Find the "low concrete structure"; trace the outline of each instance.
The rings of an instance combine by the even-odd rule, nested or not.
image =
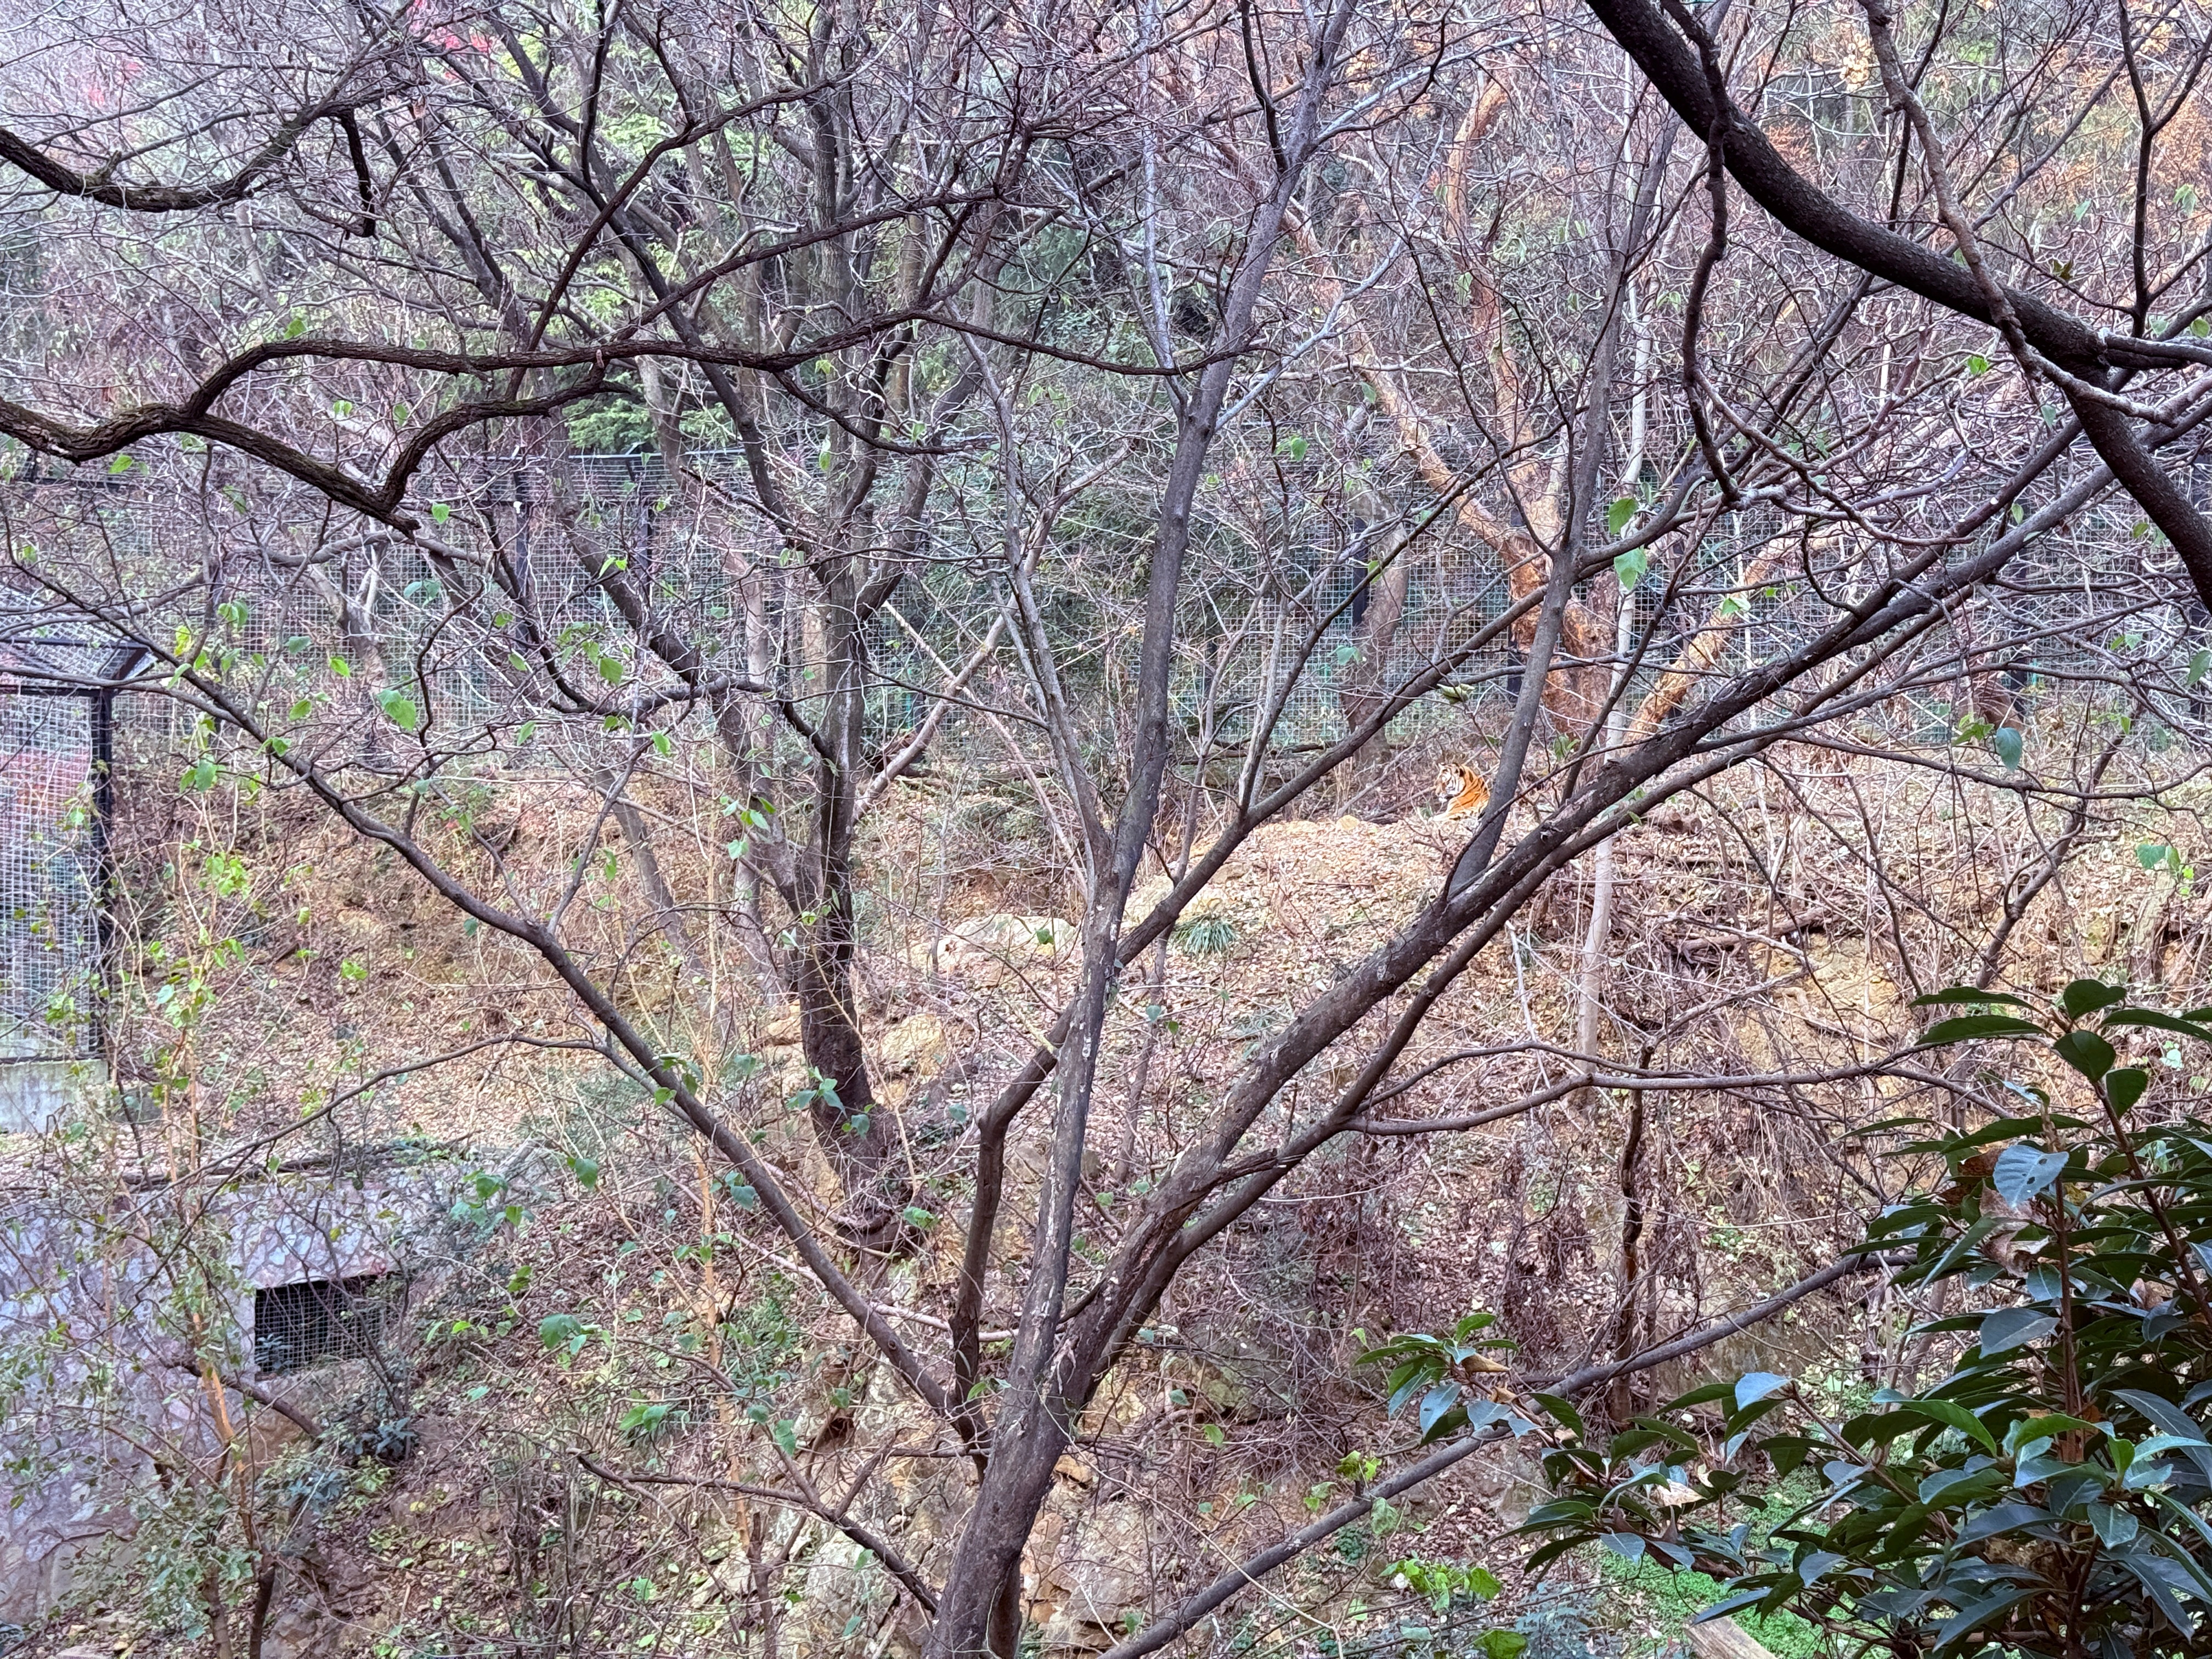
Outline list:
[[[408,1316],[465,1243],[449,1218],[459,1176],[452,1162],[423,1157],[412,1164],[246,1176],[228,1182],[77,1183],[59,1168],[0,1212],[0,1621],[22,1624],[41,1616],[67,1593],[87,1549],[128,1539],[149,1497],[224,1466],[224,1447],[258,1468],[301,1431],[283,1407],[309,1421],[392,1380],[414,1336]]]

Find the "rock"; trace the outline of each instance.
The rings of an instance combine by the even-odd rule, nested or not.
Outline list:
[[[919,965],[980,984],[994,984],[1012,963],[1043,958],[1072,958],[1079,946],[1079,931],[1075,924],[1059,917],[994,913],[963,921],[926,947],[926,960]]]
[[[1148,1608],[1152,1586],[1146,1528],[1142,1514],[1133,1504],[1110,1504],[1063,1535],[1048,1576],[1059,1604],[1043,1623],[1042,1643],[1046,1651],[1103,1653],[1128,1632],[1127,1614],[1143,1615]]]
[[[382,943],[392,930],[385,921],[366,908],[349,905],[340,908],[334,920],[337,927],[356,944],[373,945]]]
[[[883,1033],[879,1046],[883,1073],[887,1076],[898,1076],[935,1068],[945,1050],[945,1034],[942,1022],[926,1013],[914,1015],[892,1025]]]
[[[1028,954],[1067,953],[1078,944],[1079,932],[1074,923],[1060,918],[994,913],[958,924],[948,937],[977,950],[1001,950]]]
[[[294,1607],[279,1609],[270,1620],[264,1633],[263,1659],[324,1659],[336,1651],[336,1635],[314,1608]]]

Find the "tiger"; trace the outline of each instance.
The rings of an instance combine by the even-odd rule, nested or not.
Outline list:
[[[1449,820],[1463,818],[1481,813],[1490,802],[1489,783],[1478,773],[1466,764],[1449,764],[1440,768],[1435,792],[1437,816]]]

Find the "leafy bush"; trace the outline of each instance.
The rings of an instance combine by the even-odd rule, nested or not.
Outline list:
[[[1960,1280],[1989,1304],[1925,1326],[1975,1336],[1940,1384],[1911,1395],[1882,1389],[1864,1411],[1839,1418],[1787,1378],[1760,1373],[1695,1389],[1598,1445],[1564,1401],[1545,1402],[1565,1431],[1544,1462],[1557,1498],[1531,1513],[1532,1571],[1577,1545],[1597,1540],[1622,1557],[1722,1579],[1724,1595],[1704,1613],[1794,1612],[1846,1641],[1948,1659],[1998,1650],[2037,1659],[2198,1655],[2212,1639],[2212,1447],[2198,1413],[2212,1395],[2212,1126],[2168,1068],[2121,1064],[2120,1047],[2212,1041],[2212,1007],[2178,1016],[2128,1004],[2124,988],[2084,980],[2068,986],[2053,1006],[1966,988],[1921,1000],[1974,1009],[1932,1027],[1923,1046],[2002,1039],[2033,1045],[2069,1081],[2063,1103],[2025,1080],[2008,1085],[2021,1109],[1976,1129],[1913,1143],[1906,1152],[1942,1154],[1949,1181],[1881,1215],[1862,1249],[1886,1253],[1901,1285]],[[1819,1478],[1809,1502],[1780,1502],[1776,1484],[1801,1470]]]

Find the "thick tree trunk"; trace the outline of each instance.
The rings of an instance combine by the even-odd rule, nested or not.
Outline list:
[[[896,1138],[874,1093],[860,1029],[853,971],[856,942],[852,889],[852,847],[865,750],[866,642],[856,617],[856,597],[849,562],[839,559],[822,574],[817,613],[825,685],[817,765],[817,792],[809,871],[800,887],[801,907],[793,979],[799,1007],[802,1051],[817,1082],[809,1112],[815,1133],[836,1170],[847,1207],[838,1224],[848,1243],[870,1250],[887,1250],[895,1239],[906,1196],[893,1177]]]
[[[1170,691],[1183,562],[1191,541],[1193,509],[1234,372],[1236,355],[1250,343],[1261,289],[1301,176],[1322,143],[1321,112],[1355,8],[1346,0],[1329,8],[1307,62],[1302,92],[1281,131],[1277,174],[1255,207],[1244,254],[1230,287],[1213,355],[1180,409],[1175,454],[1162,500],[1147,582],[1135,715],[1132,726],[1126,792],[1109,833],[1085,790],[1085,833],[1097,861],[1082,933],[1083,972],[1057,1057],[1057,1091],[1048,1159],[1032,1237],[1030,1273],[976,1497],[950,1563],[925,1659],[1014,1659],[1019,1625],[1005,1612],[1008,1595],[1018,1596],[1021,1559],[1073,1423],[1110,1364],[1112,1338],[1082,1322],[1126,1300],[1128,1291],[1095,1302],[1064,1329],[1074,1212],[1105,1019],[1118,981],[1121,916],[1158,811],[1170,755]],[[1081,754],[1064,751],[1060,759],[1072,775],[1084,776]],[[953,1334],[956,1345],[975,1340],[963,1316]],[[1137,1287],[1137,1299],[1157,1303],[1158,1289]]]

